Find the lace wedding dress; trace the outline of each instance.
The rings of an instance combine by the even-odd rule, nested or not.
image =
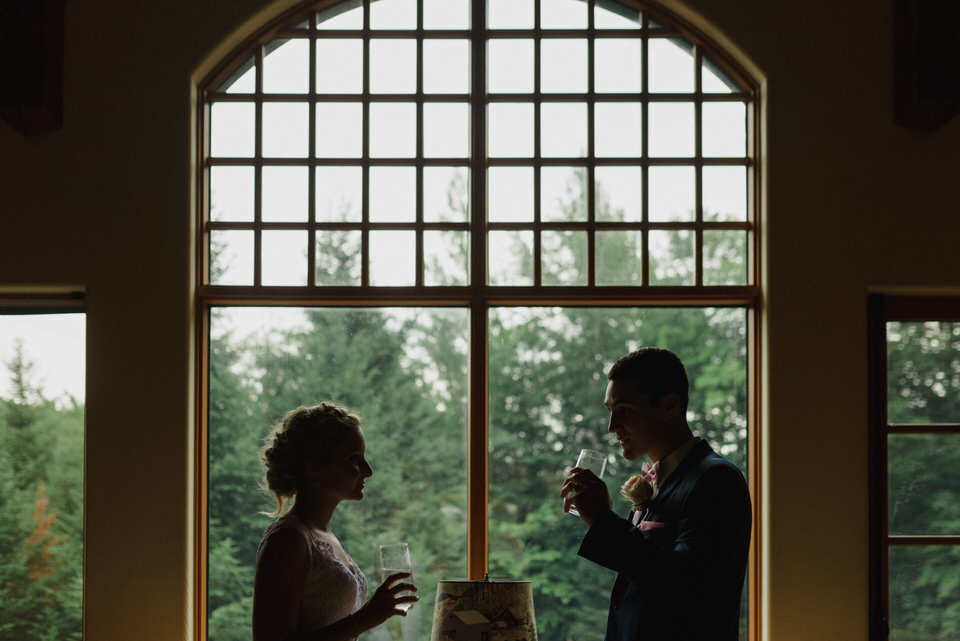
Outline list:
[[[357,611],[365,601],[367,593],[367,582],[364,574],[343,549],[336,537],[332,533],[317,532],[308,528],[293,514],[288,512],[272,523],[264,533],[260,546],[273,534],[283,528],[294,529],[302,535],[307,543],[309,555],[309,570],[300,605],[298,631],[309,631],[323,628]]]

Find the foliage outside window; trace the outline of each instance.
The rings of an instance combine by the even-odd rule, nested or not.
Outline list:
[[[946,641],[960,636],[960,602],[957,598],[960,575],[960,511],[956,499],[960,486],[960,305],[956,300],[876,297],[874,301],[874,367],[879,374],[872,391],[875,411],[872,437],[877,455],[872,463],[874,477],[873,566],[873,636],[894,641]]]
[[[83,536],[83,458],[84,420],[83,375],[84,321],[82,313],[50,313],[64,310],[38,307],[8,306],[0,299],[0,485],[0,641],[21,641],[25,639],[81,640]]]
[[[754,92],[717,48],[629,2],[569,0],[368,0],[314,5],[264,28],[269,38],[228,58],[202,87],[200,294],[206,362],[202,520],[205,525],[206,637],[218,641],[248,639],[255,551],[273,503],[258,487],[257,450],[268,426],[295,406],[333,399],[362,415],[373,472],[365,501],[338,509],[334,531],[370,578],[376,542],[394,537],[409,541],[423,601],[406,616],[366,635],[371,640],[428,638],[436,579],[492,577],[532,581],[540,637],[575,640],[601,636],[613,576],[575,556],[583,525],[561,511],[558,486],[582,446],[609,451],[608,478],[618,485],[629,473],[606,432],[604,374],[616,357],[645,344],[676,350],[688,365],[693,385],[689,421],[699,433],[748,473],[756,302]]]

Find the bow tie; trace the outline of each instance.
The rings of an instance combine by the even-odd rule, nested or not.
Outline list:
[[[653,486],[658,486],[658,477],[660,465],[659,460],[652,465],[648,462],[644,462],[641,467],[641,475],[643,479]]]

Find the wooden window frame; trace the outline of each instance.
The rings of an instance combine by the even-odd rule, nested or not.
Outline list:
[[[594,7],[604,0],[588,0],[588,29],[539,29],[540,0],[535,0],[535,29],[492,30],[486,28],[484,1],[471,0],[472,26],[464,31],[429,31],[430,36],[470,39],[472,85],[469,95],[423,94],[420,70],[416,94],[394,96],[369,92],[369,64],[365,64],[362,94],[324,95],[319,99],[362,101],[365,117],[372,102],[394,99],[417,103],[418,132],[422,130],[423,102],[469,101],[472,123],[470,150],[486,150],[486,105],[519,100],[536,105],[573,99],[588,104],[588,155],[576,158],[541,158],[536,140],[533,158],[487,158],[485,153],[471,153],[468,159],[455,159],[470,172],[470,220],[466,223],[425,223],[419,205],[415,223],[370,223],[364,197],[361,228],[363,265],[360,286],[318,286],[315,282],[314,236],[319,229],[345,229],[345,223],[318,223],[314,216],[314,167],[325,164],[352,164],[362,167],[364,187],[370,166],[395,165],[422,167],[451,164],[451,159],[424,159],[419,135],[416,160],[369,159],[369,130],[365,127],[361,159],[316,159],[315,154],[315,39],[325,37],[362,37],[367,61],[371,32],[369,10],[365,10],[363,30],[316,32],[316,14],[337,2],[303,2],[283,13],[245,40],[200,82],[197,112],[197,147],[196,330],[197,431],[196,436],[196,639],[206,639],[206,490],[209,310],[215,306],[444,306],[469,308],[470,325],[468,447],[467,464],[467,567],[469,579],[482,579],[487,568],[487,311],[493,306],[741,307],[746,310],[748,338],[748,478],[755,510],[748,579],[750,596],[749,639],[760,639],[761,462],[760,457],[760,228],[760,92],[757,84],[733,57],[678,15],[654,3],[622,0],[618,3],[636,8],[643,21],[641,29],[594,29]],[[535,233],[533,286],[494,286],[487,284],[487,231],[517,228],[517,224],[485,221],[487,168],[507,165],[532,166],[539,185],[539,167],[552,165],[586,167],[627,165],[643,167],[643,221],[627,223],[595,221],[594,180],[587,180],[587,222],[543,222],[537,212],[533,222],[518,225]],[[539,93],[539,64],[535,63],[535,93],[488,95],[485,85],[486,42],[491,37],[529,38],[630,36],[642,39],[643,73],[642,92],[627,94],[593,92],[593,46],[588,46],[588,93],[569,94]],[[307,102],[310,106],[310,146],[306,159],[263,159],[259,152],[261,136],[262,72],[253,95],[217,93],[216,88],[235,73],[240,60],[262,65],[264,43],[278,37],[308,37],[310,41],[311,89],[305,94],[269,94],[269,101]],[[259,217],[259,187],[254,221],[240,224],[210,221],[208,168],[213,164],[259,166],[287,164],[310,167],[308,223],[265,223]],[[642,101],[643,157],[596,159],[593,155],[594,103],[619,100]],[[369,285],[367,233],[372,229],[411,229],[417,232],[416,285],[405,287],[381,287]],[[260,284],[260,231],[306,227],[309,236],[308,281],[306,286],[264,286]],[[696,168],[696,214],[693,222],[649,222],[646,185],[650,166],[688,166]],[[209,160],[210,103],[215,100],[257,103],[255,158]],[[643,282],[629,286],[596,286],[593,236],[597,230],[639,230],[643,244]],[[588,234],[588,281],[586,286],[542,286],[539,237],[543,230],[583,230]],[[647,104],[678,101],[695,105],[695,151],[691,158],[649,158]],[[429,229],[462,229],[470,232],[467,286],[424,286],[423,281],[423,231]],[[688,229],[695,237],[695,284],[678,286],[651,285],[647,246],[650,230]],[[652,93],[647,90],[647,42],[653,37],[684,39],[693,46],[695,89],[692,93]],[[255,231],[254,284],[245,286],[210,285],[209,232],[220,229],[245,229]],[[742,158],[703,158],[701,116],[705,102],[740,101],[746,103],[746,155]],[[705,166],[744,166],[747,170],[747,216],[745,221],[703,221],[701,169]],[[747,233],[745,283],[741,285],[704,286],[703,233],[717,229]],[[703,94],[701,74],[705,55],[744,89],[740,92]],[[422,63],[424,29],[376,32],[376,37],[417,38],[418,66]],[[418,178],[417,202],[422,204],[423,184]],[[354,4],[368,9],[371,0],[354,0]],[[306,20],[308,27],[288,27]],[[534,135],[539,138],[538,118]]]
[[[890,424],[887,415],[888,366],[887,353],[887,322],[960,321],[960,296],[921,296],[872,294],[868,301],[869,441],[870,556],[869,571],[869,638],[873,641],[885,641],[889,634],[889,549],[897,546],[960,545],[960,535],[889,535],[887,465],[887,442],[890,434],[960,434],[960,424]]]

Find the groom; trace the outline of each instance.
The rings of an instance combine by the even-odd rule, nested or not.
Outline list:
[[[617,436],[624,458],[631,461],[645,455],[655,462],[625,484],[623,493],[632,497],[635,509],[626,520],[614,512],[606,484],[588,469],[575,467],[564,482],[561,492],[566,510],[574,505],[588,528],[578,555],[617,572],[612,594],[604,641],[738,641],[739,608],[747,561],[751,529],[751,509],[749,493],[743,475],[734,465],[713,451],[707,442],[693,435],[686,421],[688,378],[681,360],[669,350],[650,347],[628,354],[615,363],[609,372],[605,403],[610,412],[609,431]]]

